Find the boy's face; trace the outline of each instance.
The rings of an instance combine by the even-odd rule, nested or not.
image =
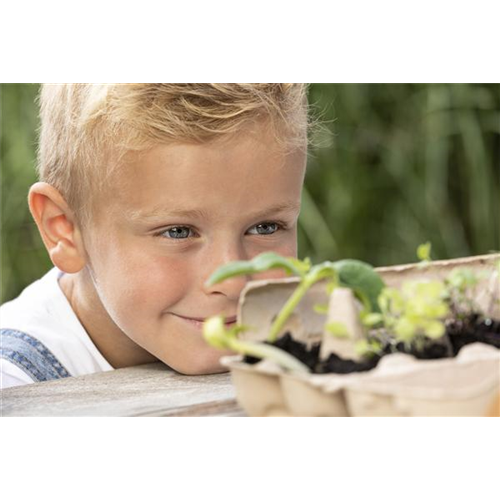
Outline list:
[[[255,129],[224,143],[201,145],[174,145],[158,146],[148,152],[131,154],[120,171],[120,181],[99,211],[86,245],[91,272],[95,306],[109,316],[109,322],[144,349],[171,366],[183,372],[192,362],[201,366],[200,371],[218,371],[221,353],[206,345],[201,334],[201,320],[216,314],[223,314],[228,318],[235,317],[240,292],[249,278],[240,276],[206,289],[205,281],[220,266],[232,261],[250,259],[262,252],[273,251],[285,256],[297,256],[297,224],[306,159],[305,152],[297,150],[286,155],[278,149],[272,137],[262,129]],[[277,270],[257,275],[253,279],[280,277],[284,274]]]

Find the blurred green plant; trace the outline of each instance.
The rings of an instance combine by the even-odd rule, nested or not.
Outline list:
[[[415,261],[414,249],[423,241],[432,241],[433,259],[439,259],[486,253],[500,250],[500,85],[481,84],[312,84],[309,93],[311,103],[325,121],[325,125],[313,140],[322,146],[311,149],[299,223],[299,258],[309,256],[313,263],[353,258],[379,265],[388,265]],[[50,268],[51,264],[28,210],[26,199],[29,187],[36,179],[35,164],[37,117],[36,97],[38,85],[1,84],[0,89],[0,122],[1,218],[1,302],[11,299]]]
[[[38,90],[38,85],[1,84],[0,89],[0,160],[1,182],[1,303],[18,295],[23,288],[38,278],[51,267],[51,263],[28,208],[27,196],[30,185],[36,181],[35,163],[38,120],[35,100]]]
[[[415,261],[414,250],[423,240],[432,242],[433,258],[438,259],[480,254],[500,250],[500,84],[312,84],[310,91],[310,100],[328,123],[317,142],[323,142],[324,147],[313,150],[310,158],[303,201],[304,211],[300,219],[299,256],[309,255],[313,262],[349,257],[369,262],[374,265],[388,265]]]

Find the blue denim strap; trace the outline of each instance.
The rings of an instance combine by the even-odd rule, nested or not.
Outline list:
[[[6,359],[20,368],[35,381],[45,381],[69,377],[70,373],[66,369],[46,346],[37,339],[23,332],[10,329],[0,329],[0,358]]]

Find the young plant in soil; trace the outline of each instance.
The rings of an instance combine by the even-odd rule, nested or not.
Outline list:
[[[254,344],[270,347],[274,344],[280,351],[292,349],[301,343],[291,339],[290,335],[278,339],[279,334],[289,318],[312,285],[322,280],[326,281],[327,290],[329,294],[338,286],[350,287],[363,304],[365,314],[379,310],[377,299],[385,284],[369,264],[350,259],[333,262],[325,262],[312,266],[309,259],[301,260],[293,258],[286,258],[272,252],[268,252],[259,255],[250,261],[235,261],[220,268],[207,280],[207,287],[236,276],[245,275],[252,275],[272,269],[283,269],[289,275],[294,275],[300,278],[298,286],[280,311],[272,323],[266,343],[252,343],[252,352],[248,349],[242,349],[241,345],[237,344],[237,331],[224,334],[220,328],[221,321],[223,327],[223,318],[217,316],[217,322],[207,323],[213,319],[207,320],[204,336],[207,342],[214,347],[229,348],[247,355],[247,360],[259,360],[273,353],[268,350],[257,352]],[[219,325],[219,336],[211,334],[210,325]],[[289,338],[292,343],[288,347],[282,343]],[[313,370],[313,363],[308,361],[307,366]],[[285,366],[274,357],[270,357],[283,366]],[[307,356],[307,352],[301,352]]]
[[[447,299],[450,305],[451,317],[446,322],[447,330],[455,356],[463,346],[477,341],[492,345],[500,349],[500,321],[496,321],[483,313],[475,301],[475,290],[481,278],[485,278],[484,274],[480,276],[468,269],[453,270],[445,281],[447,289]],[[498,268],[498,274],[500,277],[500,259],[497,264]],[[497,299],[500,303],[500,290]]]
[[[445,285],[440,281],[406,281],[400,290],[387,287],[381,293],[378,300],[381,312],[369,314],[363,319],[363,323],[370,328],[378,327],[378,331],[371,334],[380,340],[380,354],[399,351],[414,355],[419,358],[438,358],[452,356],[451,346],[446,335],[445,318],[449,316],[450,309],[446,299],[447,295]]]
[[[413,355],[418,359],[438,359],[456,356],[463,346],[475,342],[482,342],[500,349],[500,322],[484,316],[474,301],[474,289],[479,279],[470,269],[453,270],[445,281],[406,281],[400,290],[387,287],[382,290],[378,299],[379,311],[366,314],[361,317],[363,323],[369,331],[365,340],[357,342],[356,349],[361,356],[361,360],[342,359],[333,352],[327,360],[319,361],[319,345],[313,347],[299,358],[308,364],[314,373],[349,373],[369,370],[375,367],[383,356],[395,352],[401,352]],[[284,335],[280,340],[283,347],[290,352],[290,347],[300,354],[300,348],[305,351],[305,344],[299,347],[293,345],[293,339]]]
[[[266,342],[244,342],[236,338],[244,327],[239,326],[225,332],[223,317],[207,325],[204,338],[215,347],[228,348],[245,355],[245,362],[253,363],[265,358],[272,359],[285,369],[302,371],[306,369],[316,373],[347,373],[370,370],[377,365],[382,356],[395,352],[402,352],[411,354],[420,359],[433,359],[455,356],[463,345],[478,341],[487,343],[500,348],[500,322],[483,316],[474,303],[474,289],[479,279],[472,271],[465,269],[452,271],[445,281],[409,281],[403,284],[401,290],[385,287],[383,281],[371,266],[360,261],[350,260],[327,262],[312,267],[308,259],[303,261],[283,257],[273,253],[264,253],[249,261],[233,262],[217,270],[208,281],[208,285],[217,283],[234,276],[259,273],[270,269],[279,268],[300,278],[299,285],[273,321]],[[320,360],[320,343],[307,348],[305,344],[294,339],[289,332],[278,337],[288,319],[311,286],[321,280],[326,280],[329,295],[338,286],[351,288],[364,307],[360,317],[366,329],[366,339],[356,342],[355,348],[361,360],[344,359],[333,353],[325,360]],[[430,262],[430,244],[426,243],[416,250],[423,267]],[[332,335],[340,336],[344,334],[341,323],[326,325]],[[288,358],[299,360],[302,367],[298,368]],[[315,310],[324,312],[325,306],[320,304]],[[290,356],[283,359],[277,350]],[[209,332],[219,330],[217,335]]]
[[[500,349],[500,322],[486,315],[476,303],[477,287],[481,279],[489,279],[488,273],[482,272],[478,273],[466,268],[452,270],[444,281],[446,288],[445,297],[450,309],[449,317],[445,321],[446,331],[452,346],[454,356],[456,356],[462,347],[473,342],[482,342]],[[499,287],[500,275],[500,259],[496,262],[497,282],[497,292],[492,294],[491,299],[492,311],[496,302],[497,310],[500,310],[500,291]],[[428,261],[430,261],[430,243],[428,243],[429,249]]]
[[[279,348],[259,342],[243,341],[237,338],[239,334],[245,327],[236,325],[228,329],[225,328],[223,316],[215,316],[206,320],[203,326],[203,332],[205,340],[214,347],[222,349],[229,349],[241,354],[258,358],[259,359],[269,359],[285,369],[297,372],[309,372],[308,367],[292,355]]]
[[[402,352],[411,354],[420,359],[436,359],[456,356],[462,346],[474,342],[481,342],[500,347],[500,322],[484,316],[475,302],[475,289],[483,275],[479,276],[469,268],[453,269],[445,280],[423,281],[413,280],[405,282],[401,289],[385,288],[379,296],[380,313],[373,313],[365,316],[362,321],[367,327],[372,328],[371,335],[381,340],[377,354],[382,355],[394,352]],[[420,266],[425,267],[430,261],[431,244],[427,243],[418,247],[417,255],[421,261]],[[498,264],[500,270],[500,260]]]

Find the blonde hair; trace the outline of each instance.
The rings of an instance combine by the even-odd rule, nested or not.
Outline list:
[[[47,84],[42,86],[39,98],[41,122],[37,167],[39,178],[58,189],[74,212],[78,222],[84,224],[90,220],[92,201],[107,183],[119,160],[126,151],[147,149],[155,145],[176,142],[202,143],[231,137],[260,120],[266,119],[280,145],[292,148],[305,146],[310,125],[308,109],[306,84]]]

